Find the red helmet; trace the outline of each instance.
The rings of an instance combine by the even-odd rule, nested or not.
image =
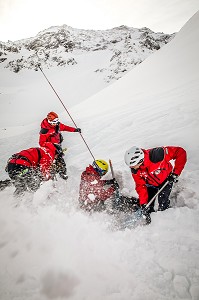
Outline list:
[[[52,125],[57,125],[59,121],[58,115],[54,112],[49,112],[47,116],[47,118],[48,122]]]

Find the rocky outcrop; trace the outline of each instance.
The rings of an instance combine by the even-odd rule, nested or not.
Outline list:
[[[18,41],[5,43],[0,43],[0,67],[7,68],[14,72],[20,72],[23,68],[37,70],[39,62],[43,68],[60,67],[67,67],[70,65],[78,64],[78,57],[86,53],[101,52],[107,55],[107,51],[110,58],[106,66],[95,70],[96,73],[99,72],[103,73],[105,82],[109,82],[118,79],[134,67],[139,64],[151,54],[159,49],[170,41],[175,36],[162,33],[156,33],[147,28],[136,29],[125,26],[118,27],[108,30],[81,30],[64,25],[57,27],[51,27],[41,32],[35,37]]]

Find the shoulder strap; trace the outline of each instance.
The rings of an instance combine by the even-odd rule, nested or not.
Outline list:
[[[43,128],[41,128],[40,133],[40,134],[44,134],[48,133],[49,129]]]
[[[60,132],[60,123],[58,123],[55,128],[55,132],[58,133]]]
[[[40,148],[36,148],[38,155],[38,165],[40,163],[41,157],[41,153]]]

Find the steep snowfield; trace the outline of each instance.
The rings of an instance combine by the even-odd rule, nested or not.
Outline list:
[[[125,150],[134,144],[145,148],[163,145],[179,145],[185,148],[188,154],[188,161],[178,183],[175,187],[171,197],[173,208],[163,212],[152,214],[152,222],[150,226],[121,231],[113,227],[113,217],[102,214],[88,216],[78,210],[77,204],[79,179],[82,171],[93,160],[79,134],[65,133],[64,145],[69,148],[66,156],[69,178],[66,184],[60,179],[55,183],[47,182],[33,195],[27,195],[19,202],[12,197],[13,188],[9,187],[0,193],[1,208],[0,215],[0,299],[5,300],[11,299],[42,300],[49,299],[96,300],[125,300],[129,299],[142,300],[199,299],[199,222],[198,186],[199,164],[198,160],[199,140],[199,105],[198,101],[199,89],[199,63],[198,59],[199,47],[199,12],[192,17],[171,42],[121,79],[92,97],[71,108],[72,117],[81,129],[86,140],[96,158],[112,159],[116,175],[124,194],[135,195],[134,186],[130,173],[123,160]],[[6,178],[6,174],[3,170],[6,160],[15,151],[37,145],[39,124],[29,131],[17,136],[15,130],[3,134],[1,140],[1,179]],[[73,125],[64,111],[60,116],[63,122]],[[31,111],[24,110],[24,114],[31,118]],[[18,117],[13,114],[13,121]]]

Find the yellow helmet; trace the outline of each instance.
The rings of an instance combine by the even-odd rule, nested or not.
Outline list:
[[[99,159],[100,160],[95,160],[92,165],[94,168],[100,175],[101,176],[105,175],[108,171],[108,169],[109,167],[107,162],[103,160]]]

